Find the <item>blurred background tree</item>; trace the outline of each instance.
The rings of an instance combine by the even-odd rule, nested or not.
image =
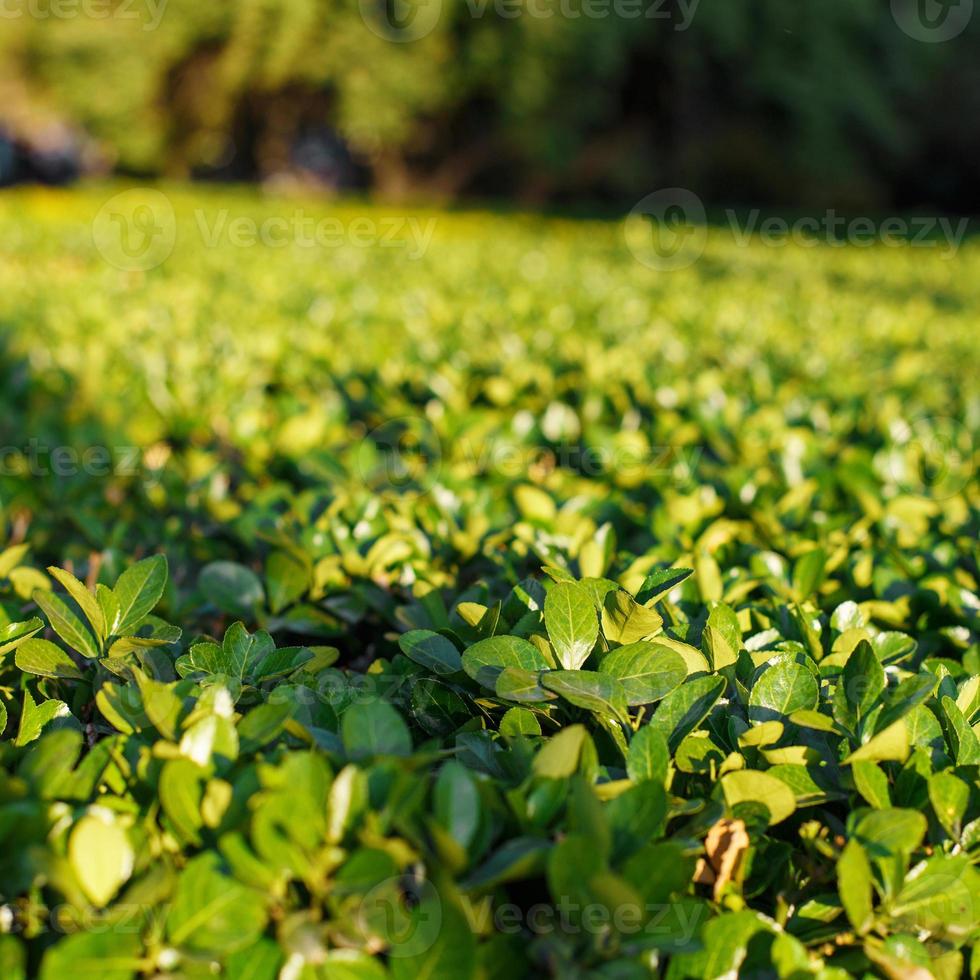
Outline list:
[[[39,158],[52,174],[99,168],[143,176],[310,181],[341,188],[368,188],[385,197],[451,198],[463,194],[511,197],[526,203],[622,202],[670,184],[693,188],[711,202],[875,208],[930,206],[959,212],[979,209],[973,162],[980,158],[980,131],[974,124],[980,99],[980,31],[973,21],[956,39],[933,45],[910,37],[898,27],[887,0],[668,0],[426,0],[400,40],[393,40],[391,0],[80,0],[72,16],[49,14],[58,0],[7,0],[0,38],[0,125],[10,144]]]

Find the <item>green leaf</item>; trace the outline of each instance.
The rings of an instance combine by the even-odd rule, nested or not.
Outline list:
[[[576,724],[564,728],[546,742],[534,758],[533,771],[537,776],[554,779],[566,779],[577,771],[582,750],[588,736],[585,727]]]
[[[647,844],[637,851],[623,864],[622,871],[624,878],[637,890],[645,904],[656,907],[668,902],[676,895],[685,892],[693,876],[695,861],[694,857],[686,853],[683,845],[673,840],[657,843]]]
[[[275,551],[268,556],[265,567],[266,587],[271,613],[276,614],[302,597],[307,591],[310,581],[310,571],[298,557],[287,551]]]
[[[16,666],[24,672],[46,677],[57,678],[80,679],[84,674],[66,652],[52,642],[39,638],[32,638],[23,643],[17,650],[15,656]]]
[[[663,569],[656,569],[647,575],[636,596],[637,601],[643,605],[648,606],[652,605],[683,582],[693,574],[693,570],[685,568],[667,568]]]
[[[884,858],[900,854],[909,854],[917,848],[925,833],[927,826],[925,815],[913,810],[896,808],[865,811],[855,818],[853,832],[853,836],[859,840],[871,857]]]
[[[284,731],[293,711],[293,705],[287,702],[266,702],[250,710],[238,723],[238,732],[243,754],[250,754],[273,741]]]
[[[536,671],[530,671],[519,668],[507,667],[502,670],[496,679],[495,691],[498,697],[511,701],[537,703],[555,699],[556,695],[542,686],[541,681],[544,672]]]
[[[424,898],[422,902],[411,911],[411,924],[408,928],[408,939],[392,944],[389,967],[393,980],[441,980],[451,978],[455,980],[476,980],[476,940],[463,912],[450,902],[442,902],[436,894]],[[439,916],[439,929],[431,928]]]
[[[184,710],[184,697],[177,691],[187,688],[186,682],[181,682],[180,688],[175,684],[162,683],[146,676],[142,671],[134,670],[133,674],[137,683],[144,712],[151,723],[164,738],[176,742],[179,738],[179,723]]]
[[[633,853],[645,844],[662,836],[667,809],[666,793],[661,783],[654,780],[645,780],[635,784],[609,802],[606,807],[606,813],[613,836],[613,853],[616,860]]]
[[[968,855],[952,856],[936,856],[916,866],[906,877],[901,890],[891,904],[890,912],[896,928],[917,932],[924,930],[934,937],[960,944],[977,933],[977,897],[980,893],[980,873],[971,865]]]
[[[469,847],[478,831],[482,807],[475,781],[466,768],[456,761],[449,761],[443,765],[435,782],[434,795],[434,811],[436,819],[450,835],[464,848]]]
[[[891,801],[887,777],[875,763],[870,761],[858,761],[852,763],[852,774],[857,790],[866,801],[873,807],[877,809],[885,809],[891,807]]]
[[[352,759],[389,755],[404,756],[411,752],[412,744],[410,733],[400,714],[390,705],[382,701],[375,700],[351,705],[344,714],[341,721],[341,733],[345,749]]]
[[[866,641],[861,641],[851,653],[845,665],[834,692],[833,705],[834,718],[849,731],[856,733],[860,721],[869,714],[886,687],[884,671],[871,645]]]
[[[794,793],[785,783],[768,773],[749,770],[736,770],[723,776],[720,783],[725,800],[729,807],[733,809],[742,803],[762,804],[768,813],[770,825],[779,823],[791,815],[797,809]]]
[[[553,586],[546,595],[544,610],[545,625],[557,658],[563,667],[568,670],[578,669],[586,661],[598,637],[598,621],[595,608],[589,595],[580,584],[569,582],[562,582]]]
[[[662,629],[663,619],[656,611],[640,604],[622,589],[607,593],[603,600],[602,619],[603,633],[608,641],[628,645],[644,639],[657,633]]]
[[[756,681],[751,690],[749,700],[749,717],[752,722],[759,722],[784,719],[797,711],[815,710],[818,704],[819,692],[817,682],[807,668],[793,661],[782,661],[766,669]]]
[[[929,799],[941,825],[954,840],[959,840],[963,818],[966,813],[970,797],[970,787],[961,779],[949,772],[940,772],[930,775],[928,783]]]
[[[968,766],[980,763],[980,738],[967,722],[961,710],[951,697],[945,696],[941,700],[943,726],[958,766]]]
[[[540,651],[526,640],[511,636],[496,636],[478,642],[466,650],[462,657],[462,666],[467,675],[485,687],[495,690],[497,678],[504,668],[511,667],[534,671],[548,669],[550,665]]]
[[[528,709],[520,707],[516,707],[508,710],[501,719],[499,727],[500,734],[506,736],[529,735],[541,735],[541,729],[540,724],[533,712]]]
[[[687,675],[687,667],[682,657],[671,649],[653,642],[640,641],[617,649],[606,655],[600,663],[599,670],[619,680],[625,692],[626,703],[631,706],[650,703],[660,700],[682,683]]]
[[[129,568],[120,576],[112,590],[118,609],[115,620],[108,629],[111,634],[124,635],[135,632],[158,603],[164,592],[168,575],[167,556],[158,554],[138,562]]]
[[[614,678],[591,671],[577,670],[555,670],[544,672],[541,676],[542,685],[576,706],[592,711],[621,717],[625,712],[626,705],[624,692],[621,684]]]
[[[87,658],[94,659],[99,656],[100,648],[92,634],[64,601],[54,594],[38,590],[34,595],[34,600],[46,616],[52,628],[67,645]]]
[[[212,852],[206,852],[190,860],[180,875],[167,920],[167,934],[172,944],[193,954],[219,956],[228,954],[251,945],[258,939],[266,925],[267,918],[263,896],[222,872],[220,859]]]
[[[908,730],[904,719],[900,719],[881,732],[875,735],[844,759],[844,764],[860,761],[896,761],[903,762],[908,757],[910,746]]]
[[[389,980],[390,975],[383,965],[375,956],[353,949],[335,949],[326,953],[318,972],[325,980]],[[411,922],[406,912],[406,921]],[[412,926],[408,924],[408,929],[412,931]],[[275,976],[279,977],[278,971]]]
[[[107,625],[103,611],[94,594],[89,591],[83,583],[70,573],[55,566],[50,566],[47,571],[62,585],[75,601],[90,623],[94,632],[100,643],[105,641],[107,634]]]
[[[802,601],[809,598],[819,589],[825,578],[825,569],[827,558],[826,553],[823,549],[818,547],[808,552],[799,558],[794,565],[793,576],[794,589],[798,600]]]
[[[462,668],[462,659],[456,647],[444,636],[428,630],[412,630],[399,637],[399,646],[403,653],[412,660],[439,675],[447,675],[459,672]]]
[[[284,953],[275,941],[263,936],[253,945],[231,954],[226,961],[224,975],[225,980],[278,980],[284,957]],[[345,980],[340,973],[336,980]]]
[[[18,937],[8,934],[0,934],[0,975],[6,980],[27,980],[27,960],[25,947]]]
[[[56,719],[74,719],[66,703],[59,700],[49,699],[36,704],[29,691],[25,691],[18,732],[14,745],[19,746],[24,746],[37,739],[48,724]]]
[[[256,609],[264,603],[265,596],[262,584],[257,575],[250,569],[238,563],[227,561],[216,561],[205,566],[199,575],[198,586],[204,596],[220,610],[232,615],[250,618],[254,615]]]
[[[101,908],[108,904],[121,886],[131,876],[135,858],[134,852],[126,833],[113,819],[111,813],[100,811],[96,814],[83,817],[73,828],[68,842],[68,860],[87,898],[97,907]]]
[[[0,554],[0,579],[7,577],[11,571],[19,565],[30,549],[30,545],[27,542],[5,548]]]
[[[0,657],[13,650],[44,628],[44,622],[39,618],[35,617],[27,621],[10,623],[5,626],[0,627]]]
[[[842,903],[849,920],[860,936],[868,931],[872,923],[872,875],[871,866],[864,848],[857,840],[851,839],[845,846],[837,862],[838,890]]]
[[[489,890],[511,881],[519,881],[537,877],[543,869],[546,856],[553,846],[551,842],[529,837],[513,837],[500,846],[463,884],[469,889]]]
[[[522,516],[531,521],[547,526],[554,520],[557,512],[555,502],[547,492],[537,487],[527,484],[516,486],[514,496],[517,507]]]
[[[701,723],[717,702],[727,686],[724,678],[716,676],[703,676],[689,679],[665,697],[660,703],[651,721],[665,736],[672,751],[676,749],[681,740]]]
[[[665,784],[670,761],[670,755],[666,739],[662,731],[655,727],[649,725],[640,729],[633,737],[630,743],[627,758],[627,772],[631,780],[638,782],[652,780],[661,784]]]
[[[203,826],[201,807],[207,775],[206,770],[188,759],[169,759],[161,770],[157,790],[163,811],[183,838],[193,844],[200,844],[200,831]]]
[[[713,671],[717,672],[736,662],[741,645],[741,631],[735,611],[722,602],[712,602],[706,624],[702,633],[702,646]]]
[[[142,973],[145,963],[142,953],[142,942],[139,934],[120,930],[77,933],[63,938],[45,952],[40,969],[39,980],[64,980],[68,977],[79,980],[133,980],[138,972]]]

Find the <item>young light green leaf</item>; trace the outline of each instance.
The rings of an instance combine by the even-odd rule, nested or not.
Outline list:
[[[142,942],[138,933],[129,933],[113,929],[106,931],[79,932],[61,939],[46,950],[40,967],[39,980],[62,980],[66,977],[71,977],[75,980],[132,980],[145,966]]]
[[[970,789],[966,783],[950,772],[940,772],[930,775],[928,785],[929,799],[941,825],[954,840],[959,840],[963,819],[969,803]]]
[[[734,808],[741,803],[761,804],[768,812],[770,825],[777,824],[791,815],[796,810],[796,800],[793,792],[784,782],[765,772],[749,770],[737,770],[726,774],[720,781],[725,800],[729,807]]]
[[[602,619],[603,633],[608,641],[624,645],[629,645],[658,633],[662,628],[664,619],[654,610],[640,604],[622,589],[607,593],[603,600]]]
[[[598,637],[598,621],[594,605],[589,595],[580,584],[569,582],[562,582],[553,586],[548,592],[545,600],[544,615],[548,635],[560,663],[567,670],[579,669],[587,659]]]
[[[34,594],[34,600],[47,617],[52,628],[67,645],[90,660],[99,657],[100,648],[92,634],[63,600],[53,593],[39,590]]]
[[[116,823],[111,814],[101,812],[83,817],[74,827],[69,838],[68,849],[69,862],[85,894],[98,909],[108,904],[121,886],[131,876],[135,858],[133,848],[125,831]]]
[[[499,727],[500,734],[507,736],[530,735],[541,735],[541,726],[532,710],[520,707],[516,707],[508,710],[501,719]]]
[[[908,756],[910,750],[909,733],[904,719],[900,719],[875,735],[844,759],[844,765],[858,761],[896,761],[903,762]]]
[[[793,582],[797,600],[802,601],[810,597],[817,591],[824,580],[827,557],[826,553],[822,548],[818,547],[807,552],[796,561],[793,572]]]
[[[0,628],[0,657],[16,648],[44,628],[44,623],[40,618],[34,617],[29,620],[21,622],[12,622]]]
[[[851,839],[845,846],[837,862],[837,886],[841,901],[850,922],[859,935],[863,935],[872,925],[872,873],[870,863],[863,847],[857,840]]]
[[[65,651],[49,641],[39,638],[32,638],[23,643],[15,652],[15,662],[18,668],[28,673],[45,677],[79,679],[83,677],[83,673]]]
[[[546,742],[536,755],[533,764],[533,771],[537,776],[555,779],[566,779],[577,771],[582,750],[588,736],[584,726],[576,724],[564,728]]]
[[[889,789],[888,779],[874,761],[860,761],[852,762],[851,769],[855,786],[863,798],[873,807],[877,809],[885,809],[891,807],[891,799]]]
[[[129,568],[120,576],[112,590],[118,609],[115,621],[109,626],[109,633],[116,635],[124,635],[135,632],[156,606],[163,594],[168,576],[167,556],[158,554],[138,562]]]
[[[72,574],[55,566],[49,566],[48,571],[66,590],[87,618],[98,640],[103,643],[107,636],[107,625],[103,611],[94,594],[80,581]]]

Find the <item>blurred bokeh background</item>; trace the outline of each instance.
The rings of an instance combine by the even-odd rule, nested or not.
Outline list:
[[[980,150],[980,15],[974,17],[970,0],[379,0],[3,0],[0,16],[0,185],[27,180],[62,183],[84,174],[266,182],[332,191],[366,191],[386,199],[493,199],[534,206],[615,206],[661,186],[689,186],[710,203],[863,209],[930,208],[969,214],[980,209],[976,166]]]

